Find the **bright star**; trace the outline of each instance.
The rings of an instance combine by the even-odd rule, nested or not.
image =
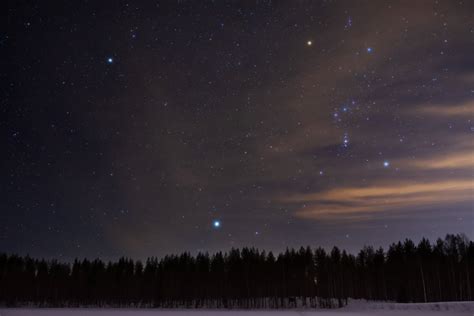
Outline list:
[[[113,58],[111,57],[110,56],[107,60],[108,63],[111,64],[113,63]]]
[[[216,220],[213,222],[213,226],[216,228],[219,228],[221,225],[220,221]]]
[[[307,45],[310,46],[312,45],[312,41],[310,39],[308,42],[307,40]]]
[[[372,52],[372,48],[370,47],[368,47],[367,50],[368,53],[371,53]]]
[[[388,161],[384,161],[383,163],[384,167],[389,167],[390,163]]]

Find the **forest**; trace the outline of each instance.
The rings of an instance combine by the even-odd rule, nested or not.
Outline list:
[[[123,258],[113,262],[83,259],[68,263],[0,253],[0,306],[34,306],[53,307],[90,306],[188,308],[294,308],[297,303],[309,307],[335,307],[344,305],[348,298],[405,302],[428,302],[473,300],[474,274],[474,243],[464,235],[448,235],[443,239],[439,239],[432,243],[424,238],[416,245],[411,239],[391,244],[387,250],[367,246],[354,255],[335,247],[328,251],[322,248],[311,248],[289,249],[277,255],[253,248],[233,249],[227,252],[209,253],[169,255],[162,258],[150,257],[144,262]]]

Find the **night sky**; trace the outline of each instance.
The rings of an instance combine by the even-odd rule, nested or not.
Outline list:
[[[336,245],[354,253],[365,244],[384,246],[404,238],[443,237],[447,233],[465,233],[471,240],[474,236],[474,1],[205,1],[89,1],[8,1],[3,4],[0,38],[1,70],[0,122],[2,155],[0,188],[0,251],[67,260],[76,257],[104,258],[162,256],[168,253],[228,250],[233,247],[253,246],[267,250],[281,251],[287,247]]]

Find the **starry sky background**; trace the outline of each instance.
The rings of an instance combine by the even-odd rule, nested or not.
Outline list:
[[[473,132],[474,96],[474,1],[232,1],[137,1],[9,1],[3,3],[0,39],[1,112],[0,251],[59,258],[90,257],[114,258],[124,255],[136,258],[186,251],[214,251],[246,246],[278,251],[287,247],[336,245],[353,252],[366,244],[384,246],[404,238],[443,237],[447,233],[462,233],[474,238]]]

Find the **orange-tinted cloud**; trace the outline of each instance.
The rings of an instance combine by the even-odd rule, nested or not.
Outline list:
[[[433,106],[435,105],[421,107],[416,109],[416,113],[435,116],[459,116],[474,117],[474,101],[469,101],[461,104],[449,105],[439,105]]]
[[[474,171],[474,150],[469,150],[467,151],[459,152],[444,156],[445,157],[438,157],[430,159],[426,159],[418,161],[413,161],[409,164],[413,166],[413,167],[423,169],[455,169],[472,168]]]
[[[369,184],[364,186],[350,185],[338,186],[334,188],[313,193],[292,195],[281,199],[288,203],[300,206],[296,213],[298,217],[314,219],[339,219],[350,220],[367,218],[378,212],[394,212],[424,207],[446,205],[455,203],[472,201],[474,194],[474,182],[471,178],[458,174],[453,177],[452,170],[465,170],[468,176],[474,169],[474,152],[471,138],[458,137],[454,142],[451,153],[442,155],[432,156],[428,158],[410,159],[406,158],[392,162],[403,170],[409,172],[398,176],[396,181],[392,178],[380,177]],[[423,176],[424,182],[413,181],[409,175],[415,173]],[[435,172],[443,170],[447,172]]]
[[[362,187],[341,187],[317,193],[291,196],[287,201],[300,203],[306,205],[297,212],[297,216],[306,218],[321,219],[325,219],[338,218],[343,219],[347,216],[361,215],[365,216],[370,213],[403,209],[414,207],[437,205],[454,202],[461,202],[471,200],[474,192],[474,181],[468,180],[448,180],[428,183],[418,183],[406,181],[402,181],[392,184],[374,184],[370,186]]]

